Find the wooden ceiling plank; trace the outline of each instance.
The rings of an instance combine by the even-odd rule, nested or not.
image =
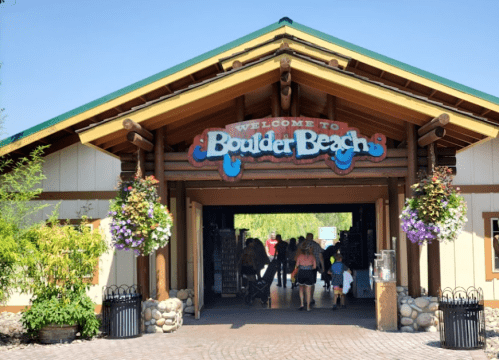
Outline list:
[[[378,111],[371,108],[366,107],[361,104],[351,102],[344,99],[340,99],[340,106],[355,114],[362,115],[366,114],[373,117],[398,125],[405,124],[405,118],[399,118],[394,116],[390,114],[386,114]]]
[[[342,107],[338,110],[352,116],[354,116],[358,118],[363,120],[372,122],[386,128],[392,129],[403,132],[404,130],[405,122],[395,123],[387,122],[382,119],[372,116],[368,114],[359,114],[358,112],[354,111],[351,109]]]
[[[237,97],[279,80],[279,72],[277,68],[275,71],[269,72],[226,90],[214,93],[193,103],[190,103],[154,117],[148,119],[144,121],[146,127],[151,130],[167,125],[173,122],[194,114],[200,113],[221,103],[229,100],[233,100]]]
[[[203,118],[214,116],[220,116],[229,109],[235,106],[235,99],[216,105],[200,113],[197,113],[193,115],[181,118],[174,122],[170,123],[167,127],[167,133],[183,127],[193,122],[202,121]]]
[[[384,101],[360,94],[355,94],[350,91],[344,89],[338,85],[330,86],[321,81],[318,81],[309,76],[305,78],[301,73],[300,75],[296,74],[295,77],[298,83],[318,88],[322,91],[338,97],[343,98],[356,103],[369,106],[378,111],[386,114],[390,114],[406,120],[417,125],[422,125],[427,117],[423,114],[419,114],[412,112],[408,109],[404,109],[391,104],[387,104]]]
[[[387,138],[391,138],[395,140],[402,141],[404,138],[404,133],[395,131],[389,129],[385,130],[382,130],[378,127],[376,125],[368,124],[364,121],[360,121],[357,119],[347,117],[342,113],[338,113],[338,121],[346,122],[350,127],[354,127],[358,129],[362,135],[370,137],[375,134],[380,132],[384,134]]]
[[[106,150],[115,146],[121,143],[126,142],[127,142],[126,134],[123,135],[125,136],[121,136],[114,138],[114,139],[102,144],[98,145],[100,147],[105,150]]]

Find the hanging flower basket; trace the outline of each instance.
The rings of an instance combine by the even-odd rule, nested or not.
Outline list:
[[[128,251],[132,250],[137,255],[147,255],[158,249],[167,245],[169,239],[171,235],[171,228],[173,223],[173,219],[166,206],[159,203],[159,199],[156,188],[158,181],[153,176],[149,176],[144,179],[136,176],[134,180],[130,182],[123,182],[119,184],[119,194],[111,203],[109,215],[112,216],[111,233],[115,248],[120,250],[124,249]]]
[[[467,209],[465,200],[459,193],[459,188],[452,187],[452,171],[446,167],[437,167],[432,175],[423,178],[419,183],[412,185],[415,195],[407,200],[400,217],[402,220],[402,230],[407,234],[407,238],[413,243],[421,245],[425,243],[430,243],[434,240],[442,242],[455,240],[462,230],[467,220],[466,215]]]

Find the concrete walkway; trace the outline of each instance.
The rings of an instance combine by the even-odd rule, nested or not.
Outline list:
[[[271,287],[272,308],[263,307],[257,299],[252,306],[244,305],[241,298],[223,298],[208,304],[199,321],[185,316],[183,328],[172,334],[152,334],[133,339],[121,340],[98,339],[69,345],[31,346],[27,348],[0,352],[0,359],[87,360],[194,359],[219,359],[223,360],[236,359],[292,359],[309,360],[340,359],[344,360],[391,359],[415,360],[420,359],[488,359],[483,351],[457,351],[440,349],[439,333],[388,333],[375,330],[374,303],[372,299],[349,299],[347,309],[331,311],[332,294],[324,290],[319,281],[314,294],[316,303],[312,311],[297,311],[300,303],[297,289]]]
[[[325,308],[302,312],[295,309],[262,309],[255,305],[245,310],[240,308],[209,309],[204,312],[201,320],[197,321],[192,318],[186,318],[184,326],[177,333],[144,335],[139,338],[123,340],[97,339],[76,344],[39,347],[0,352],[2,360],[14,359],[67,360],[93,359],[97,360],[179,359],[318,359],[403,359],[407,360],[426,359],[488,359],[483,351],[457,351],[440,349],[438,333],[388,333],[372,330],[372,317],[361,316],[353,309],[339,310],[334,312]]]

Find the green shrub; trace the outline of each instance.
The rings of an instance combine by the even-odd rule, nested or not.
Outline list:
[[[51,294],[55,293],[64,298],[70,298],[73,293],[89,289],[100,256],[107,251],[107,246],[99,229],[91,230],[85,218],[78,227],[60,225],[55,219],[51,219],[49,224],[40,224],[27,231],[25,237],[25,255],[23,261],[28,281],[24,282],[24,290],[28,291],[38,297],[47,293]]]
[[[18,247],[14,239],[14,234],[16,230],[14,225],[7,223],[4,219],[0,217],[0,304],[6,302],[11,292],[15,286],[15,273],[17,261],[19,257]]]
[[[38,296],[33,300],[30,308],[23,311],[21,321],[30,336],[36,336],[39,330],[48,325],[72,325],[76,324],[79,325],[82,337],[89,338],[98,334],[100,322],[96,317],[94,311],[94,304],[84,291],[80,291],[64,299],[60,298],[57,293],[47,293]]]
[[[25,235],[25,255],[22,263],[26,273],[26,280],[23,284],[23,290],[31,292],[34,296],[31,307],[23,312],[21,322],[33,337],[43,327],[50,324],[65,325],[79,324],[83,338],[97,335],[99,323],[94,314],[94,304],[86,294],[91,285],[94,272],[98,264],[98,259],[107,249],[106,243],[98,229],[90,230],[84,217],[82,224],[77,227],[60,225],[54,218],[47,224],[40,224],[27,231]]]

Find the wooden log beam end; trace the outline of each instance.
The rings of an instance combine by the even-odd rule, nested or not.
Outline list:
[[[286,57],[284,58],[282,58],[280,62],[280,71],[281,73],[288,72],[291,70],[291,59]]]
[[[328,62],[328,66],[333,67],[339,68],[337,67],[339,67],[339,63],[336,59],[332,59]]]
[[[426,124],[421,127],[418,131],[418,136],[422,136],[428,133],[432,130],[438,127],[444,127],[450,122],[450,118],[448,114],[444,113],[443,113]]]
[[[142,149],[148,152],[152,151],[154,147],[154,145],[149,141],[139,134],[135,132],[129,132],[127,135],[127,140],[141,149]]]
[[[442,127],[437,127],[432,130],[419,138],[418,141],[418,145],[422,147],[424,147],[444,137],[446,132],[444,128]]]
[[[232,67],[234,69],[241,68],[243,65],[241,61],[237,60],[233,62]]]
[[[139,124],[130,119],[125,119],[123,122],[123,128],[129,131],[127,132],[133,132],[137,133],[149,141],[153,141],[154,137],[152,133],[146,129],[144,128]]]

